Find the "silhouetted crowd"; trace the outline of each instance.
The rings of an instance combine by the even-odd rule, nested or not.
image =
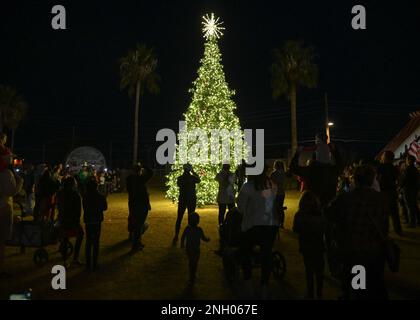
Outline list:
[[[341,281],[342,299],[386,299],[388,295],[384,278],[386,264],[394,272],[398,271],[399,249],[389,236],[389,223],[390,219],[396,235],[403,236],[403,225],[400,220],[400,211],[407,229],[420,226],[420,218],[417,203],[419,176],[415,157],[409,155],[396,166],[393,152],[387,151],[383,154],[380,162],[365,162],[344,166],[339,152],[333,144],[327,144],[327,137],[323,134],[318,134],[312,157],[304,166],[301,162],[301,147],[290,161],[289,171],[300,182],[302,193],[293,222],[293,230],[299,237],[299,250],[303,258],[307,286],[306,299],[323,298],[324,277],[326,264],[331,275]],[[246,176],[245,161],[232,172],[229,164],[224,164],[214,178],[219,186],[217,197],[220,248],[215,252],[222,257],[230,254],[232,247],[237,247],[237,260],[242,269],[245,291],[254,294],[252,275],[255,247],[259,247],[261,274],[259,296],[266,299],[269,295],[268,285],[273,266],[273,246],[280,229],[284,228],[287,169],[282,161],[276,161],[272,169],[265,166],[262,174]],[[103,215],[107,208],[106,194],[119,188],[114,185],[110,187],[110,174],[106,172],[97,173],[86,165],[75,175],[70,175],[61,165],[51,169],[43,167],[40,171],[31,167],[23,174],[23,179],[4,168],[0,171],[0,193],[10,206],[10,196],[14,195],[21,184],[26,193],[26,209],[34,198],[33,216],[36,221],[53,221],[57,235],[62,243],[75,236],[72,264],[80,264],[79,255],[83,238],[86,234],[86,266],[93,271],[98,267],[99,245]],[[201,183],[200,175],[195,172],[192,165],[186,163],[177,181],[179,189],[178,207],[173,245],[177,245],[180,236],[189,262],[190,283],[194,284],[200,257],[200,243],[210,241],[199,224],[201,216],[196,212],[197,202],[196,186]],[[151,207],[147,184],[153,176],[153,171],[145,164],[137,163],[126,180],[128,195],[128,232],[133,254],[144,247],[142,236],[147,228],[147,217]],[[355,284],[355,266],[362,266],[365,272],[366,287],[362,289]],[[2,230],[8,229],[4,218],[10,211],[1,212],[6,206],[3,202],[0,210],[2,217]],[[181,225],[186,210],[188,215],[188,226],[181,232]],[[85,228],[81,225],[82,209]],[[56,208],[59,214],[54,221]]]

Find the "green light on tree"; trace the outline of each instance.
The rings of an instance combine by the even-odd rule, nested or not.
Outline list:
[[[192,100],[184,116],[187,130],[178,134],[178,140],[183,137],[183,134],[188,135],[194,130],[198,128],[205,131],[208,136],[208,141],[211,141],[211,131],[215,129],[225,129],[236,134],[230,135],[230,161],[232,170],[238,162],[233,155],[235,136],[243,137],[241,130],[239,119],[235,113],[236,105],[232,98],[236,92],[230,90],[226,81],[221,60],[221,54],[218,45],[217,40],[222,34],[221,22],[212,15],[203,17],[203,31],[205,40],[205,45],[204,56],[201,60],[197,78],[193,83],[193,87],[189,90],[192,94]],[[195,172],[199,174],[201,179],[201,183],[197,185],[197,204],[200,205],[214,203],[217,197],[218,185],[214,179],[217,173],[221,168],[222,160],[221,151],[218,163],[202,162],[188,154],[188,161],[193,164]],[[172,166],[172,171],[167,177],[167,182],[166,184],[168,188],[166,196],[172,200],[177,202],[178,196],[177,177],[182,174],[182,165],[179,160],[179,145],[177,145],[175,162]],[[195,142],[188,140],[188,149]]]

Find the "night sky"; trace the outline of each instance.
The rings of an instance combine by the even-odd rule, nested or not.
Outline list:
[[[212,11],[224,21],[225,34],[219,42],[223,57],[224,69],[230,88],[236,90],[237,111],[243,128],[264,128],[267,157],[279,155],[288,148],[290,140],[289,106],[286,99],[272,100],[269,69],[273,59],[273,50],[288,40],[303,40],[316,48],[320,73],[320,82],[317,89],[298,91],[298,138],[301,143],[311,140],[323,125],[324,93],[328,91],[331,118],[335,124],[332,132],[333,140],[347,141],[349,148],[355,148],[364,156],[374,156],[408,121],[408,113],[420,108],[420,7],[413,1],[386,2],[382,1],[166,1],[27,1],[14,0],[0,3],[0,83],[15,87],[27,100],[29,107],[27,118],[16,133],[15,152],[32,161],[40,161],[44,143],[47,157],[51,162],[63,161],[72,144],[72,131],[75,127],[75,145],[97,146],[108,158],[109,146],[112,140],[114,162],[120,164],[129,159],[132,146],[134,102],[119,87],[118,59],[139,42],[155,47],[158,58],[158,72],[162,78],[160,94],[154,96],[146,94],[140,103],[140,150],[142,158],[153,159],[156,133],[161,128],[176,128],[191,99],[188,89],[195,78],[204,49],[201,28],[201,16]],[[367,9],[367,30],[357,32],[351,28],[351,7],[362,3]],[[67,11],[67,31],[51,29],[51,8],[56,4],[64,4]]]

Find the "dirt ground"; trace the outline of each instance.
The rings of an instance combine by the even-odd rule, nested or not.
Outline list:
[[[201,226],[211,241],[202,245],[197,281],[194,287],[188,286],[188,267],[184,252],[178,247],[172,246],[176,216],[176,205],[165,199],[163,189],[153,188],[151,195],[152,209],[148,217],[149,228],[144,237],[145,248],[138,253],[130,254],[130,245],[127,239],[127,194],[113,194],[108,197],[109,206],[103,226],[100,257],[100,269],[97,273],[88,272],[82,267],[72,267],[67,270],[67,290],[55,290],[51,288],[52,266],[63,263],[55,245],[47,247],[50,257],[48,264],[37,268],[32,261],[33,249],[28,249],[22,255],[19,248],[9,247],[6,253],[6,270],[12,274],[11,278],[0,282],[0,299],[8,299],[10,294],[22,292],[30,288],[34,299],[154,299],[160,300],[173,299],[246,299],[255,297],[244,295],[243,283],[239,278],[231,284],[224,279],[221,258],[214,253],[218,246],[217,213],[216,205],[197,209],[201,216]],[[287,208],[285,230],[280,231],[280,240],[276,240],[275,248],[283,253],[287,262],[287,274],[281,282],[271,278],[270,283],[270,299],[301,299],[305,293],[305,279],[302,259],[298,252],[297,237],[290,231],[299,196],[298,192],[288,192],[285,204]],[[393,234],[402,248],[402,262],[401,271],[397,274],[386,274],[391,299],[407,299],[420,298],[420,234],[419,229],[406,230],[404,237],[398,237]],[[324,299],[336,299],[340,294],[338,283],[327,275],[324,293]],[[258,288],[259,270],[254,269],[254,285]],[[81,256],[82,262],[84,258],[83,245]],[[187,224],[184,218],[183,227]]]

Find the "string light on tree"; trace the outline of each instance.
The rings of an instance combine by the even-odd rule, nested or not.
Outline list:
[[[206,132],[210,142],[212,129],[225,129],[231,132],[235,132],[234,137],[229,138],[230,150],[234,150],[235,137],[243,138],[239,119],[235,113],[236,105],[232,98],[235,92],[228,87],[224,74],[221,55],[217,41],[223,34],[220,20],[213,14],[203,16],[203,31],[205,40],[204,56],[200,61],[200,66],[198,70],[198,76],[189,92],[192,93],[192,100],[184,116],[187,130],[178,134],[178,140],[183,139],[198,128]],[[201,181],[197,186],[197,205],[215,203],[218,190],[218,184],[215,180],[216,173],[220,171],[222,164],[222,157],[217,159],[218,163],[203,163],[192,153],[188,155],[188,161],[193,165],[194,171],[199,174]],[[179,160],[179,145],[176,146],[175,162],[172,166],[171,171],[168,175],[166,184],[168,188],[166,196],[175,202],[178,200],[179,190],[176,179],[183,173],[183,165]],[[231,151],[229,161],[233,171],[236,165],[235,158]],[[188,149],[196,142],[188,140]]]

